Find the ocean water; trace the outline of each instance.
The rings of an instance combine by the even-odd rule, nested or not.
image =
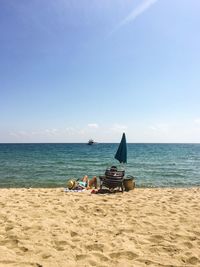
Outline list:
[[[187,187],[200,186],[200,144],[127,144],[128,156],[128,163],[124,166],[120,165],[114,157],[119,144],[104,144],[100,143],[90,146],[83,144],[0,144],[0,188],[21,187],[61,187],[66,186],[66,181],[71,178],[80,178],[86,174],[90,177],[104,174],[106,168],[112,165],[116,165],[120,168],[125,166],[126,175],[131,175],[135,177],[137,187]]]

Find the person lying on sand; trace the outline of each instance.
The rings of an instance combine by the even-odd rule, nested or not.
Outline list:
[[[76,180],[70,180],[67,185],[67,186],[70,190],[74,190],[79,189],[77,190],[86,189],[92,189],[90,188],[95,187],[96,190],[97,188],[97,179],[95,175],[93,178],[89,179],[87,175],[84,176],[84,177],[79,180],[75,181]]]
[[[82,179],[78,181],[78,185],[84,188],[89,189],[93,187],[95,187],[96,190],[97,187],[97,179],[95,175],[93,178],[89,179],[87,175],[85,175]]]

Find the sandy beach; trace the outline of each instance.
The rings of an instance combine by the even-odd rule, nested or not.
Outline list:
[[[57,267],[64,266],[137,266],[200,266],[200,188],[182,189],[135,189],[128,192],[103,195],[97,194],[92,194],[88,191],[79,193],[65,193],[62,187],[55,189],[0,189],[0,266],[4,267],[11,266]]]

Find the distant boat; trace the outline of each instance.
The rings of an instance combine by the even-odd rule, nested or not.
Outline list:
[[[93,139],[90,139],[87,144],[89,145],[93,145],[95,143]]]

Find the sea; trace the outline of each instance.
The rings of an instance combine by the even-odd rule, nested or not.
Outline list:
[[[103,175],[106,169],[114,165],[121,169],[125,169],[126,176],[130,175],[134,177],[137,187],[148,188],[172,187],[179,188],[187,187],[185,188],[200,186],[200,144],[157,144],[127,143],[127,164],[120,164],[114,157],[119,144],[109,143],[97,143],[93,145],[78,143],[74,144],[70,143],[58,143],[54,144],[50,143],[30,144],[0,144],[0,188],[39,188],[66,187],[67,181],[72,178],[80,178],[87,174],[90,177]]]

